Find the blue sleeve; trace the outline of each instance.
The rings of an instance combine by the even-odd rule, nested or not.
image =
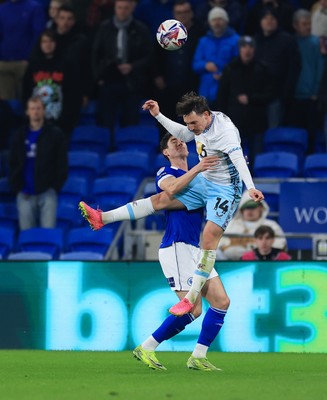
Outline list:
[[[207,62],[205,55],[204,49],[206,48],[205,41],[205,37],[204,37],[199,40],[199,41],[193,57],[193,70],[197,73],[202,73],[206,71],[205,66]]]

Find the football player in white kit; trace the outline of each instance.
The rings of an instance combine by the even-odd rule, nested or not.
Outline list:
[[[166,225],[165,232],[159,250],[159,260],[164,274],[172,290],[176,292],[179,299],[183,299],[187,293],[191,285],[193,274],[199,260],[200,254],[199,244],[204,214],[204,209],[200,208],[190,211],[184,210],[175,210],[165,211]],[[198,341],[191,356],[187,362],[187,368],[206,371],[215,371],[220,370],[207,360],[206,355],[208,349],[222,327],[229,304],[229,299],[217,272],[213,268],[202,290],[202,296],[206,298],[210,306],[204,318]],[[165,319],[155,332],[133,351],[134,356],[152,369],[166,369],[157,359],[155,352],[160,343],[171,338],[184,330],[186,326],[201,314],[202,308],[202,297],[199,295],[191,312],[181,317],[171,315]],[[171,165],[160,169],[157,173],[156,180],[157,192],[167,191],[174,195],[180,178],[186,174],[188,170],[187,160],[188,150],[185,143],[167,132],[160,142],[161,153],[169,160]],[[204,158],[192,170],[199,173],[214,167],[218,160],[216,156]]]
[[[255,201],[260,201],[265,197],[255,187],[242,151],[240,138],[238,130],[229,118],[224,113],[211,111],[205,98],[192,92],[183,96],[176,106],[177,115],[182,117],[186,126],[173,121],[161,114],[158,103],[153,100],[146,101],[143,106],[143,110],[148,110],[166,130],[176,137],[186,142],[195,139],[200,160],[211,155],[219,156],[219,161],[215,167],[200,174],[193,180],[188,182],[187,188],[172,196],[165,191],[146,199],[135,201],[117,209],[106,212],[93,209],[83,202],[79,205],[83,215],[88,221],[93,229],[99,229],[108,223],[124,220],[137,219],[147,216],[158,210],[186,208],[190,210],[205,206],[207,213],[207,222],[204,228],[200,260],[195,271],[191,287],[186,296],[169,310],[174,315],[181,316],[191,311],[198,295],[214,267],[219,240],[236,210],[240,200],[243,180],[251,198]]]

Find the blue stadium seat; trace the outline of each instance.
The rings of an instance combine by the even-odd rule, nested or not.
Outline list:
[[[135,126],[130,126],[118,128],[115,132],[115,144],[116,150],[122,151],[133,150],[143,151],[149,154],[154,154],[157,152],[159,145],[159,140],[160,134],[159,130],[156,126],[142,125],[133,125]]]
[[[70,229],[76,227],[81,226],[84,220],[80,213],[78,209],[78,204],[60,203],[59,202],[57,209],[57,223],[56,227],[60,229],[64,232],[66,232]]]
[[[85,228],[77,228],[73,229],[68,233],[67,242],[67,252],[78,252],[82,251],[93,252],[93,253],[105,255],[108,249],[114,238],[115,233],[114,230],[106,227],[99,231],[93,231],[89,227]]]
[[[8,260],[15,260],[28,261],[26,260],[33,261],[45,261],[52,260],[52,258],[51,254],[37,251],[24,251],[20,252],[14,253],[9,253]]]
[[[317,131],[315,137],[315,153],[325,153],[326,151],[326,140],[325,135],[323,131]]]
[[[98,153],[89,151],[68,151],[69,171],[69,177],[74,176],[86,178],[88,182],[89,189],[91,189],[94,179],[99,175],[101,168],[101,159]]]
[[[24,115],[24,107],[21,101],[17,99],[9,99],[7,101],[13,112],[16,117],[23,117]]]
[[[132,151],[120,151],[108,154],[105,159],[105,170],[106,174],[110,177],[116,176],[123,177],[132,177],[136,178],[140,182],[143,178],[152,174],[150,170],[150,161],[149,156],[146,152]]]
[[[304,176],[306,177],[323,178],[327,178],[327,154],[320,153],[322,154],[316,154],[308,155],[305,160],[304,165]]]
[[[308,146],[308,134],[306,130],[301,128],[289,127],[278,127],[267,130],[264,135],[264,147],[266,152],[273,152],[280,151],[292,153],[297,154],[300,164],[304,159]]]
[[[133,199],[137,191],[138,187],[138,181],[134,178],[108,177],[106,178],[99,178],[94,181],[93,192],[95,202],[100,205],[102,209],[106,210],[115,208],[123,205]]]
[[[280,187],[280,183],[256,183],[256,188],[263,192],[266,201],[268,205],[270,210],[269,214],[269,218],[277,219],[278,214],[279,210],[279,205]]]
[[[108,151],[110,144],[110,133],[108,128],[101,127],[92,125],[86,126],[78,126],[74,128],[70,141],[69,150],[78,151],[82,150],[86,151],[90,151],[98,153],[103,158]]]
[[[60,256],[60,260],[73,260],[80,261],[78,260],[85,261],[89,260],[92,261],[100,261],[104,259],[104,255],[103,254],[89,251],[73,251],[75,252],[62,253]]]
[[[15,202],[11,202],[13,203],[0,203],[0,226],[4,228],[8,228],[13,230],[17,233],[18,227],[18,216],[17,207]]]
[[[59,204],[65,203],[71,204],[77,206],[78,202],[82,200],[86,200],[89,198],[88,183],[85,178],[77,177],[68,177],[64,185],[59,193]]]
[[[19,233],[17,244],[17,250],[25,252],[34,251],[39,252],[46,253],[50,255],[52,259],[59,257],[59,255],[63,246],[63,233],[61,229],[55,228],[32,228],[30,229],[24,230]]]
[[[84,125],[82,126],[89,125],[96,125],[97,110],[98,106],[97,101],[92,100],[88,102],[86,106],[81,108],[79,125]]]
[[[15,230],[11,229],[7,227],[7,228],[1,226],[0,229],[0,259],[5,259],[10,252],[11,252],[14,247],[15,235]]]
[[[254,177],[261,178],[289,178],[298,176],[299,172],[298,165],[298,157],[294,154],[286,152],[271,152],[267,153],[258,154],[255,158],[254,165]]]

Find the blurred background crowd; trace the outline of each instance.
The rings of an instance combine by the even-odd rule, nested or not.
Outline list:
[[[304,161],[307,156],[326,152],[327,116],[327,0],[138,0],[0,0],[0,219],[3,227],[13,227],[13,244],[19,231],[35,228],[57,228],[61,223],[74,229],[80,221],[75,212],[78,197],[99,203],[105,208],[112,206],[102,188],[114,185],[104,179],[124,176],[122,169],[115,174],[115,169],[125,159],[138,165],[123,168],[129,179],[136,178],[136,183],[123,184],[132,192],[116,201],[131,200],[143,178],[154,175],[162,160],[158,147],[160,137],[163,133],[155,121],[141,111],[142,100],[149,98],[157,99],[164,115],[176,120],[175,104],[184,93],[194,91],[207,98],[212,109],[225,112],[240,130],[244,151],[248,157],[250,168],[256,178],[255,159],[267,150],[266,140],[267,132],[277,133],[282,127],[285,136],[291,134],[303,139],[301,151],[296,150],[296,167],[289,176],[305,176]],[[181,21],[189,31],[186,45],[177,51],[164,51],[156,41],[156,30],[162,21],[173,18]],[[146,138],[151,141],[139,149],[144,158],[120,152],[134,150]],[[77,197],[72,196],[74,184],[78,189]],[[132,176],[137,169],[139,176]]]

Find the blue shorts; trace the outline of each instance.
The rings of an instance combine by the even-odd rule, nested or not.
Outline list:
[[[188,210],[193,210],[202,207],[206,207],[207,220],[208,220],[216,224],[225,230],[236,211],[242,195],[242,183],[239,179],[234,183],[228,186],[224,186],[218,185],[206,179],[201,175],[199,175],[194,179],[193,179],[186,189],[176,195],[175,198],[185,205]]]

